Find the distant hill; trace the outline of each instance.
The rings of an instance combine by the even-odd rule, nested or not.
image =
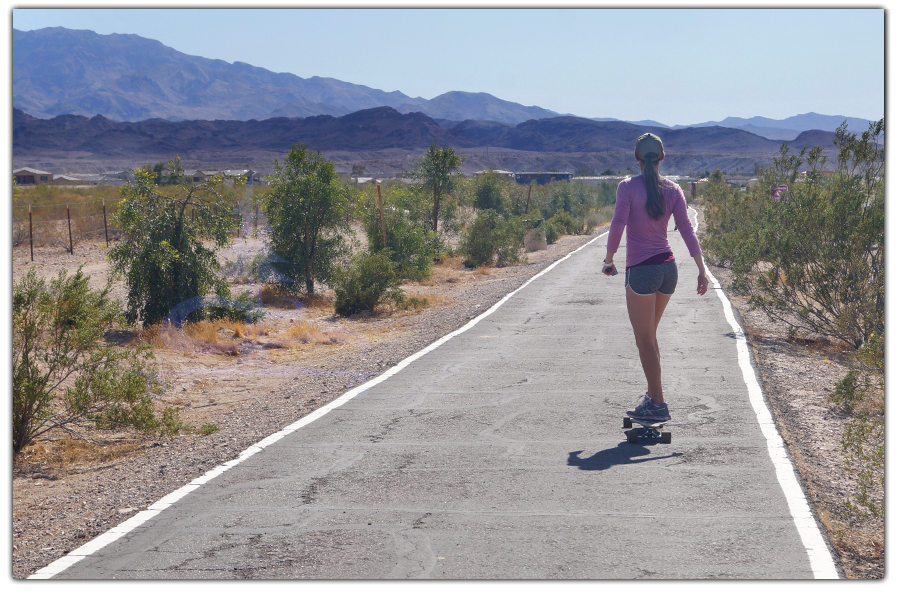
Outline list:
[[[312,117],[322,115],[337,117],[362,110],[387,106],[404,113],[421,112],[437,121],[444,129],[464,120],[487,121],[516,125],[531,120],[573,116],[502,100],[488,93],[448,92],[429,100],[419,97],[414,98],[397,91],[389,92],[324,77],[303,78],[287,73],[276,73],[241,62],[233,63],[184,54],[153,40],[129,34],[100,35],[91,31],[57,27],[28,31],[13,30],[12,85],[12,105],[33,117],[47,119],[69,114],[90,117],[97,115],[116,121],[134,122],[154,118],[172,120],[239,120]],[[781,120],[729,117],[722,121],[670,127],[650,119],[622,122],[654,130],[713,127],[735,128],[773,140],[792,140],[805,130],[834,131],[845,118],[851,131],[860,132],[868,128],[868,120],[808,113]],[[622,121],[615,118],[593,118],[600,123]]]
[[[402,104],[394,108],[402,112],[419,111],[431,117],[461,121],[469,119],[475,119],[513,124],[517,124],[532,119],[539,119],[558,116],[560,114],[535,106],[528,107],[515,103],[501,100],[489,94],[453,91],[438,96],[428,101]]]
[[[138,121],[152,118],[169,119],[243,120],[282,117],[340,116],[364,109],[388,106],[405,111],[421,111],[431,116],[460,120],[473,118],[514,123],[556,115],[551,111],[504,101],[489,95],[452,92],[428,100],[321,77],[302,78],[288,73],[276,73],[241,62],[232,63],[184,54],[151,39],[125,34],[100,35],[90,31],[58,27],[27,31],[13,30],[13,106],[39,119],[69,114],[91,117],[98,114],[116,121]]]
[[[515,126],[498,122],[467,120],[446,128],[421,112],[401,113],[389,106],[353,112],[339,117],[324,115],[305,118],[274,118],[263,120],[193,120],[176,122],[156,119],[137,122],[116,122],[99,115],[90,118],[74,115],[65,115],[41,120],[14,108],[13,117],[13,154],[18,156],[61,151],[80,151],[106,157],[145,155],[185,155],[198,151],[230,151],[253,150],[284,152],[294,143],[302,142],[317,150],[358,152],[395,149],[416,150],[426,148],[433,143],[446,147],[463,148],[490,147],[529,152],[631,152],[637,138],[647,127],[623,122],[598,122],[588,119],[563,116],[523,122]],[[730,154],[753,152],[771,154],[779,149],[781,141],[767,139],[734,128],[707,127],[679,129],[656,129],[670,151],[684,156],[692,152]],[[827,150],[833,150],[832,133],[810,130],[787,144],[820,145]]]
[[[697,128],[717,126],[735,128],[756,134],[771,139],[792,140],[807,130],[819,130],[833,133],[845,120],[849,131],[859,133],[868,129],[870,121],[865,119],[834,115],[823,115],[815,113],[806,113],[779,120],[758,116],[748,118],[728,117],[718,122],[706,122],[689,126],[673,126],[677,128],[693,127]]]

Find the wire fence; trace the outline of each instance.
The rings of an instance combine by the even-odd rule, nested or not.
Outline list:
[[[104,198],[99,198],[78,202],[22,205],[13,207],[12,240],[14,247],[25,245],[29,246],[31,261],[34,261],[34,247],[56,247],[73,254],[75,245],[88,241],[105,241],[107,248],[110,242],[124,238],[124,232],[115,225],[115,214],[118,210],[118,201]],[[260,210],[259,199],[252,196],[252,191],[241,200],[234,214],[242,219],[235,231],[235,237],[246,236],[257,231],[257,227],[266,225],[265,217]]]
[[[59,247],[74,254],[74,246],[87,240],[103,240],[107,242],[122,237],[122,232],[113,223],[114,205],[108,208],[105,198],[71,203],[32,205],[25,207],[14,207],[12,223],[12,241],[14,247],[26,244],[30,246],[31,260],[34,261],[34,247]]]

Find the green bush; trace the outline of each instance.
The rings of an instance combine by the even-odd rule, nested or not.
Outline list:
[[[821,171],[825,161],[820,148],[790,156],[786,145],[782,146],[781,155],[760,178],[759,184],[744,195],[722,183],[711,183],[704,196],[708,229],[702,244],[713,260],[733,267],[736,288],[750,295],[750,304],[775,319],[815,334],[825,334],[859,348],[869,339],[883,336],[885,323],[885,227],[884,148],[876,144],[884,126],[880,120],[859,138],[848,133],[844,124],[836,133],[835,143],[839,149],[837,170],[833,176]],[[771,196],[774,186],[788,186],[777,200]],[[801,174],[803,164],[808,170]]]
[[[405,296],[400,288],[400,279],[387,251],[383,250],[375,253],[362,253],[355,255],[349,266],[335,271],[332,282],[335,293],[335,311],[338,315],[345,316],[364,311],[373,311],[377,305],[389,302],[401,305]]]
[[[544,221],[545,234],[546,240],[548,245],[555,243],[558,241],[560,234],[555,224],[549,221]]]
[[[577,220],[570,212],[563,210],[558,210],[549,221],[563,234],[574,235],[581,234],[583,227],[583,221]]]
[[[140,321],[146,326],[163,321],[174,307],[188,300],[212,294],[228,298],[228,285],[220,276],[216,248],[227,245],[240,222],[234,215],[234,209],[239,199],[240,181],[236,187],[227,186],[221,176],[197,185],[188,177],[182,177],[179,186],[163,189],[155,185],[154,176],[145,171],[137,170],[133,183],[123,187],[120,208],[113,221],[124,231],[124,238],[110,249],[108,254],[114,273],[124,277],[128,290],[126,320],[130,325]],[[188,317],[193,321],[203,318],[203,313],[199,310]],[[174,173],[181,166],[177,157],[171,164]]]
[[[18,452],[40,435],[55,427],[70,433],[73,426],[83,424],[104,427],[127,427],[146,432],[166,432],[166,427],[154,415],[151,392],[159,389],[154,375],[146,370],[146,361],[153,356],[147,349],[122,350],[104,342],[104,334],[113,326],[122,324],[121,305],[109,298],[110,284],[100,291],[93,291],[88,287],[89,278],[79,270],[70,277],[64,269],[48,285],[32,268],[13,286],[13,452]]]
[[[521,261],[524,254],[524,228],[519,218],[505,219],[491,209],[478,211],[475,219],[464,233],[461,239],[459,249],[465,260],[465,266],[473,267],[493,264],[496,260],[499,265],[511,264]]]
[[[365,211],[363,223],[371,252],[379,252],[388,247],[389,258],[395,263],[399,275],[403,278],[421,281],[429,278],[433,263],[440,255],[444,248],[443,241],[438,233],[425,226],[410,213],[410,209],[404,206],[419,195],[409,188],[394,188],[384,198],[384,234],[382,230],[380,209],[376,202],[369,201]]]

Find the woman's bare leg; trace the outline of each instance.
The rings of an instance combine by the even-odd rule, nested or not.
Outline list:
[[[661,364],[659,348],[656,334],[659,322],[671,296],[659,293],[651,295],[639,295],[633,292],[630,288],[626,288],[626,303],[642,365],[647,381],[648,389],[647,393],[656,405],[661,405],[664,401],[661,380]]]

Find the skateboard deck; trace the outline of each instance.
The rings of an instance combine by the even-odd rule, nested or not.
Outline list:
[[[627,415],[623,420],[623,428],[632,429],[626,432],[626,438],[629,443],[662,443],[667,444],[671,443],[671,433],[659,430],[669,421],[660,421],[648,419],[633,418]],[[640,425],[640,428],[631,428],[636,424]]]

